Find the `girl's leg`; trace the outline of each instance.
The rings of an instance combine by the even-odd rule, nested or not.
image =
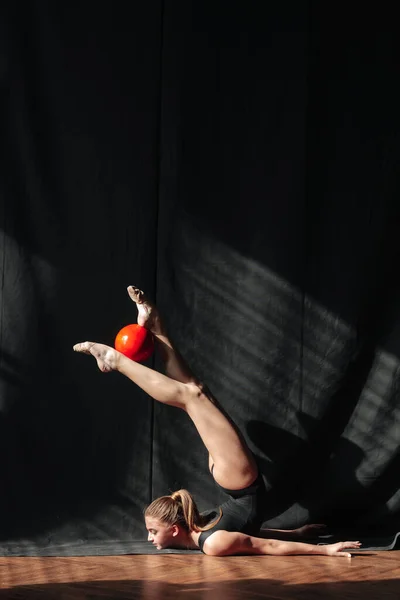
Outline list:
[[[174,346],[169,338],[164,324],[155,306],[145,295],[143,291],[133,286],[128,286],[127,291],[132,301],[135,302],[138,312],[137,322],[151,331],[155,339],[157,349],[164,363],[167,376],[178,381],[183,383],[196,382],[196,378],[178,351]]]
[[[180,382],[185,383],[193,383],[198,385],[208,397],[215,406],[223,413],[223,409],[218,404],[211,394],[205,391],[204,386],[196,377],[190,369],[182,356],[170,340],[167,331],[156,306],[147,298],[143,291],[134,286],[128,286],[127,291],[132,301],[136,303],[138,314],[137,322],[151,331],[155,338],[157,348],[164,363],[167,376]],[[240,432],[227,414],[225,416],[235,430],[237,435],[240,439],[243,446],[248,448]],[[218,464],[216,467],[214,457],[209,453],[209,469],[213,471],[213,476],[218,470]]]
[[[181,380],[172,379],[141,364],[132,361],[112,348],[104,345],[91,342],[80,343],[74,346],[75,351],[91,354],[96,358],[100,370],[104,372],[116,370],[130,379],[157,401],[185,410],[193,422],[209,452],[211,460],[214,465],[213,475],[218,484],[228,489],[241,489],[251,484],[257,476],[258,470],[254,458],[240,433],[230,420],[218,406],[215,400],[193,376],[162,330],[154,334],[165,343],[165,349],[169,371],[177,374]]]

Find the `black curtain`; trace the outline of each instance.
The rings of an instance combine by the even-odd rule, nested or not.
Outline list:
[[[155,404],[131,383],[114,374],[100,375],[93,360],[72,353],[72,344],[88,339],[112,344],[117,331],[137,316],[124,288],[131,283],[141,286],[156,300],[181,351],[239,425],[258,460],[268,488],[265,523],[274,527],[293,527],[309,521],[325,522],[332,527],[395,528],[399,526],[399,423],[400,297],[398,267],[399,50],[394,15],[340,4],[329,10],[317,3],[197,2],[155,0],[144,3],[101,5],[91,3],[11,2],[2,4],[0,26],[2,157],[0,232],[1,297],[0,314],[0,533],[2,554],[23,543],[42,547],[145,539],[142,510],[152,498],[179,487],[191,489],[203,510],[221,500],[207,469],[206,452],[191,422],[180,411]]]

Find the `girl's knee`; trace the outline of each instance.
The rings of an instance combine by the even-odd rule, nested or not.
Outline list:
[[[200,382],[192,381],[194,382],[189,382],[184,384],[184,385],[186,389],[186,395],[189,401],[190,400],[201,400],[203,396],[205,399],[204,386]]]

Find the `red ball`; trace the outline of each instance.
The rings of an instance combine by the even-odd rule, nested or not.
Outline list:
[[[132,360],[138,362],[142,362],[148,359],[152,354],[154,350],[154,339],[152,333],[144,327],[137,324],[130,324],[121,329],[116,336],[114,345],[116,350],[120,352]]]

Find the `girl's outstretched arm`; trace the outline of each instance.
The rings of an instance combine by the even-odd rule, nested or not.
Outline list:
[[[359,549],[361,542],[355,541],[340,542],[333,544],[319,545],[297,542],[258,538],[241,533],[224,531],[221,530],[214,533],[206,539],[203,548],[203,552],[208,555],[215,556],[246,555],[274,555],[278,556],[289,555],[319,555],[345,557],[351,558],[351,553],[344,551],[347,549]]]

